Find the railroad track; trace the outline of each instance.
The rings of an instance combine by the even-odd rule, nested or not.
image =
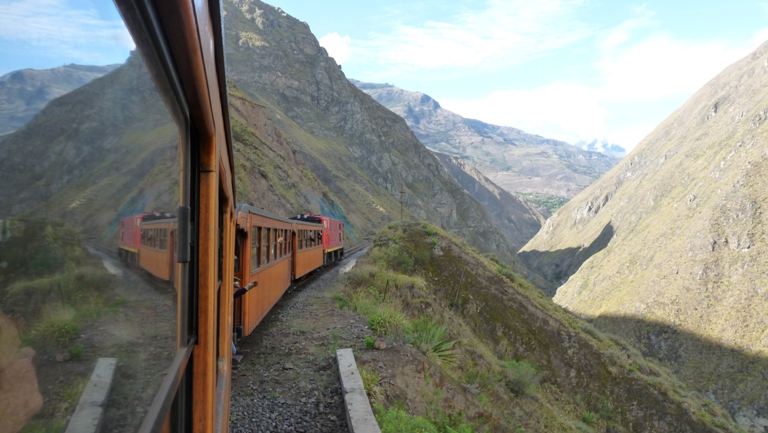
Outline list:
[[[292,293],[310,282],[314,281],[328,270],[335,268],[348,258],[367,247],[372,243],[368,241],[359,245],[344,253],[345,258],[338,262],[320,269],[295,283],[286,291],[286,294]]]

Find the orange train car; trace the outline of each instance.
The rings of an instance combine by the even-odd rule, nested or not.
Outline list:
[[[165,281],[174,281],[176,258],[176,242],[177,220],[176,216],[168,213],[156,213],[141,216],[140,233],[139,266],[156,277]]]
[[[293,263],[293,226],[292,221],[252,206],[240,204],[237,208],[236,255],[235,274],[244,286],[257,282],[257,286],[235,301],[235,325],[241,327],[245,335],[250,334],[284,293],[291,286]]]
[[[293,242],[294,253],[293,276],[296,279],[300,278],[318,268],[322,267],[324,263],[322,240],[322,232],[323,228],[322,224],[300,221],[293,221],[293,228],[295,235]]]

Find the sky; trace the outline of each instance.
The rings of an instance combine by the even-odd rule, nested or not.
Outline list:
[[[580,140],[605,139],[629,150],[715,75],[768,40],[768,1],[648,1],[642,2],[609,0],[475,0],[453,1],[386,0],[350,1],[271,0],[271,4],[308,23],[313,32],[348,77],[368,82],[389,83],[410,91],[420,91],[433,97],[445,108],[468,117],[574,143]]]
[[[311,30],[349,77],[368,82],[390,83],[407,90],[424,92],[436,99],[443,107],[467,117],[570,142],[599,138],[630,149],[715,75],[768,40],[768,1],[719,0],[635,1],[603,0],[456,0],[449,2],[434,0],[323,0],[273,0],[269,2],[310,25]],[[134,45],[111,0],[1,0],[0,5],[0,75],[22,68],[49,68],[71,63],[104,65],[124,62]]]

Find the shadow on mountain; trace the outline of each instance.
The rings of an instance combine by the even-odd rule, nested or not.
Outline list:
[[[590,245],[582,248],[573,247],[554,251],[521,251],[518,255],[527,265],[536,271],[552,284],[544,290],[550,297],[554,296],[558,287],[562,284],[572,275],[591,257],[607,247],[614,235],[614,229],[611,223],[608,223]]]
[[[678,379],[690,388],[699,392],[718,402],[741,424],[751,432],[768,432],[768,358],[758,356],[728,347],[721,343],[662,323],[621,316],[601,316],[589,321],[601,331],[618,336],[638,349],[645,357],[657,359],[674,373]]]

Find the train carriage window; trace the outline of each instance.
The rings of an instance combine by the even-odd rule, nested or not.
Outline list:
[[[252,226],[251,235],[251,271],[252,271],[258,268],[260,264],[259,258],[260,250],[260,228],[256,226]]]
[[[100,424],[100,431],[138,432],[174,360],[187,341],[177,344],[177,312],[187,313],[187,304],[178,305],[179,293],[189,293],[187,286],[176,280],[173,215],[181,203],[188,204],[189,181],[179,176],[190,172],[180,166],[187,145],[165,103],[173,107],[174,97],[162,98],[150,73],[161,69],[144,65],[151,53],[140,51],[149,44],[138,41],[137,47],[112,1],[104,2],[64,2],[45,12],[52,18],[44,21],[35,13],[16,14],[14,26],[35,31],[20,35],[2,52],[4,84],[21,88],[34,81],[42,108],[34,115],[5,116],[1,129],[0,186],[14,194],[0,194],[3,223],[10,227],[10,236],[0,235],[0,263],[16,269],[0,276],[0,294],[21,283],[36,287],[56,287],[55,296],[42,296],[32,289],[0,301],[0,358],[12,358],[25,368],[6,369],[2,373],[19,372],[18,377],[0,373],[0,400],[11,405],[0,409],[0,431],[64,431],[98,358],[116,358],[117,367]],[[81,331],[55,335],[30,331],[42,329],[55,317],[57,329]],[[58,352],[72,353],[83,348],[82,358],[64,362],[51,361]],[[144,218],[157,212],[169,222],[144,228]],[[72,282],[72,275],[87,275],[86,281]],[[0,108],[13,111],[4,99]],[[1,359],[0,370],[11,366]],[[7,417],[9,407],[15,408],[12,418]],[[123,304],[127,293],[131,301]]]
[[[262,231],[263,236],[262,237],[262,255],[263,259],[262,264],[267,264],[270,262],[269,251],[269,236],[270,228],[264,228]]]
[[[282,258],[283,256],[283,230],[279,228],[277,238],[277,250],[278,258]]]
[[[277,230],[273,229],[271,234],[270,237],[270,260],[272,261],[276,260],[275,252],[276,246],[276,234]]]

